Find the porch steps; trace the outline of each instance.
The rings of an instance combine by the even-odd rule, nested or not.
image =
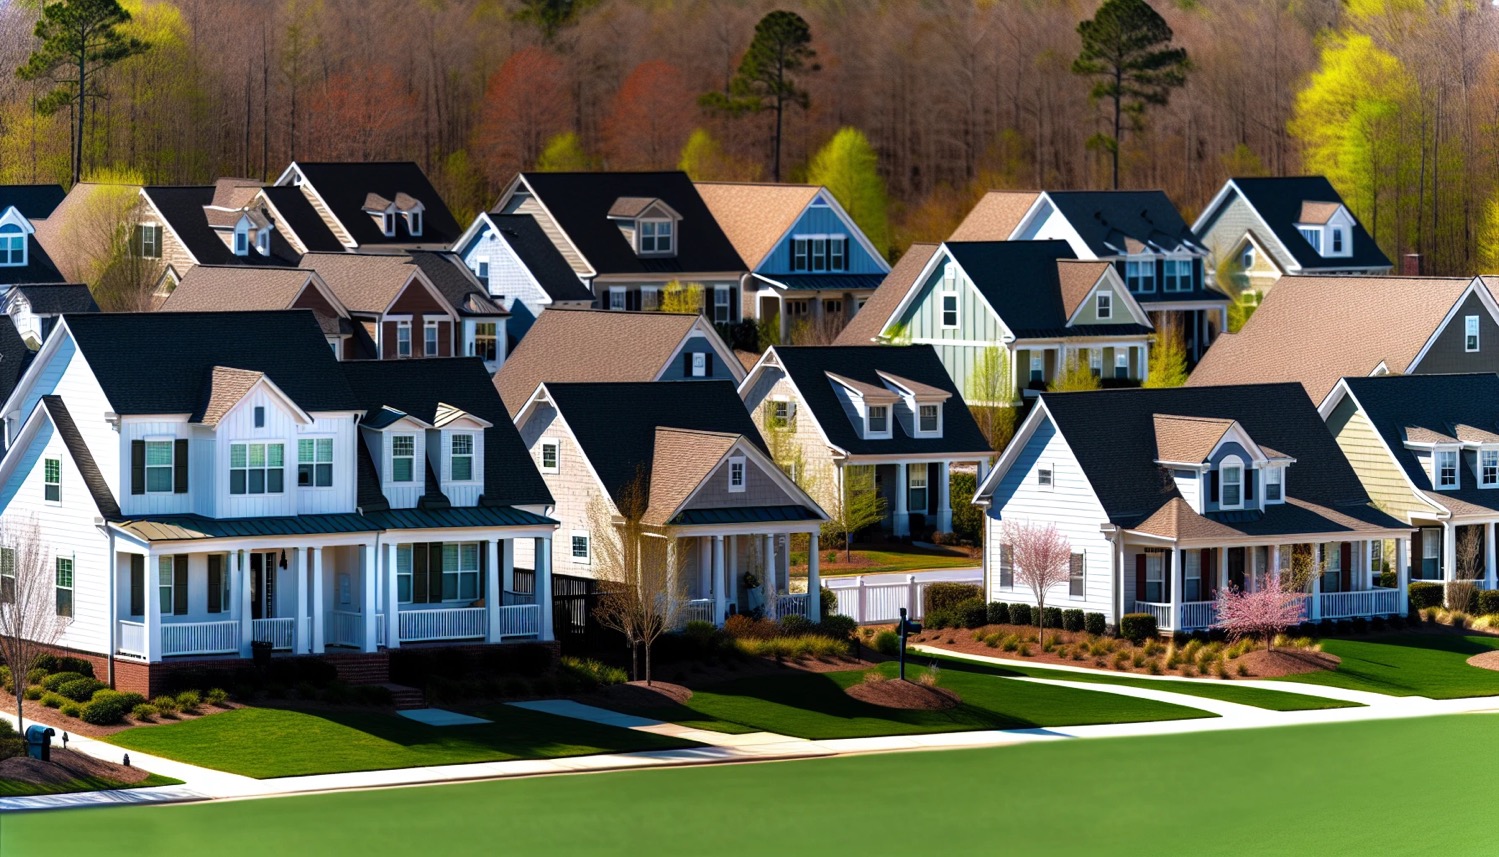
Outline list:
[[[421,709],[427,707],[424,693],[421,689],[385,682],[379,685],[389,690],[396,711],[404,710]]]
[[[390,681],[388,657],[382,654],[371,656],[352,655],[348,656],[332,657],[328,659],[336,668],[339,678],[349,684],[360,685],[384,684]]]

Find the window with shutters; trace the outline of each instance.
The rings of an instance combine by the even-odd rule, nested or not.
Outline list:
[[[72,618],[73,612],[74,563],[72,558],[57,557],[55,561],[56,567],[56,585],[55,590],[56,616]]]
[[[44,500],[49,503],[60,503],[61,495],[60,477],[61,473],[60,458],[44,458]]]
[[[389,482],[414,482],[415,440],[414,435],[394,435],[391,439],[391,473]]]
[[[625,304],[626,294],[624,288],[612,288],[607,290],[609,302],[609,309],[612,311],[623,311],[627,308]]]
[[[442,553],[441,583],[442,587],[442,600],[447,601],[459,600],[468,601],[478,598],[480,573],[479,566],[479,555],[480,545],[476,543],[444,543]]]
[[[1183,579],[1182,596],[1183,601],[1188,602],[1200,601],[1203,597],[1201,590],[1201,553],[1197,550],[1185,550],[1182,554]]]
[[[474,480],[474,435],[465,433],[451,435],[450,476],[451,480],[461,482]]]
[[[690,377],[707,377],[708,355],[702,352],[695,352],[690,354]]]
[[[999,544],[999,587],[1004,588],[1010,588],[1014,587],[1013,568],[1013,551],[1012,546],[1005,544]]]
[[[176,581],[174,557],[170,556],[160,556],[158,560],[158,585],[159,607],[161,615],[171,615],[176,601],[175,595]]]
[[[718,323],[729,323],[732,319],[731,299],[732,295],[731,288],[727,286],[716,286],[714,290],[714,321]]]
[[[1073,553],[1070,558],[1069,577],[1069,598],[1086,598],[1085,581],[1085,556],[1081,553]]]
[[[1115,356],[1114,377],[1117,379],[1127,379],[1129,376],[1130,354],[1130,349],[1124,348],[1120,348],[1115,350]]]
[[[149,439],[145,444],[145,493],[171,493],[174,489],[174,442],[170,440],[154,441]]]
[[[1219,498],[1219,504],[1222,508],[1229,509],[1240,508],[1243,504],[1243,492],[1244,468],[1241,459],[1235,456],[1229,456],[1219,466],[1220,481]]]
[[[0,548],[0,602],[7,603],[13,602],[15,598],[16,578],[16,553],[14,548]]]
[[[284,492],[284,445],[280,443],[231,443],[230,448],[230,494],[235,495],[279,494]]]
[[[305,488],[326,488],[333,486],[333,448],[334,442],[332,438],[304,438],[298,440],[298,486]]]
[[[413,596],[413,568],[412,545],[404,544],[397,547],[396,555],[397,577],[397,598],[399,603],[411,603]]]
[[[223,613],[230,612],[230,595],[228,581],[225,569],[226,556],[219,554],[212,554],[207,557],[207,572],[206,607],[208,613]]]

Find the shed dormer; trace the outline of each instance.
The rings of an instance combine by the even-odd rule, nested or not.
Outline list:
[[[1165,415],[1154,415],[1157,452],[1156,463],[1170,472],[1178,490],[1197,513],[1257,510],[1285,501],[1286,471],[1294,459],[1256,443],[1236,421],[1227,419]]]
[[[609,219],[617,224],[625,238],[629,241],[637,256],[646,257],[673,257],[677,255],[677,237],[679,232],[680,214],[660,199],[647,197],[620,197],[612,205],[608,214]]]
[[[864,383],[827,371],[826,376],[832,384],[835,394],[855,428],[863,439],[889,439],[893,437],[894,410],[902,400],[902,396],[890,388]]]
[[[21,214],[15,206],[10,206],[0,216],[0,267],[23,267],[28,265],[28,237],[34,233],[34,228],[27,218]]]
[[[1352,233],[1354,222],[1352,215],[1340,202],[1302,202],[1296,226],[1301,234],[1319,255],[1328,258],[1348,257],[1352,255]]]
[[[908,436],[918,438],[941,438],[943,429],[943,415],[944,403],[952,396],[948,391],[881,371],[876,372],[888,390],[897,394],[900,398],[895,410],[895,416]]]

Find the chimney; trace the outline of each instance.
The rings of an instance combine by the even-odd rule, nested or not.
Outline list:
[[[1416,253],[1410,253],[1403,256],[1401,271],[1402,276],[1422,276],[1422,258],[1420,254]]]

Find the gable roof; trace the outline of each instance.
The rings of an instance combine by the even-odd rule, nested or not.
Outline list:
[[[984,194],[947,240],[954,241],[1004,241],[1010,239],[1039,196],[1039,191],[1007,191],[991,190]]]
[[[347,411],[359,407],[313,314],[306,310],[168,313],[107,313],[66,315],[63,321],[117,414],[192,414],[198,412],[215,366],[262,372],[305,411]]]
[[[105,517],[116,517],[120,515],[120,509],[107,482],[99,468],[61,396],[55,395],[41,396],[41,405],[45,409],[66,449],[80,473],[87,489],[101,515]]]
[[[214,366],[210,371],[210,378],[206,387],[203,405],[189,420],[213,427],[259,383],[266,376],[263,372],[239,369],[223,366]]]
[[[662,526],[668,524],[681,506],[713,471],[739,440],[739,434],[690,430],[659,426],[655,430],[648,503],[642,522],[649,525]]]
[[[14,321],[8,314],[0,314],[0,401],[7,400],[28,367],[37,353],[28,348],[15,326]]]
[[[327,251],[331,252],[342,251],[344,247],[299,188],[292,186],[266,186],[259,191],[271,207],[272,213],[277,219],[278,230],[291,234],[310,252]]]
[[[101,204],[112,210],[124,204],[135,204],[139,199],[141,185],[81,181],[73,186],[47,218],[32,223],[36,230],[33,237],[50,256],[64,260],[65,265],[75,260],[90,256],[98,239],[89,225],[95,218],[93,214]],[[33,282],[65,282],[68,278],[60,274],[52,278]]]
[[[447,206],[419,166],[411,161],[379,162],[298,162],[293,165],[327,206],[330,212],[358,245],[419,244],[449,245],[458,238],[462,231]],[[388,200],[395,200],[400,193],[420,202],[424,210],[421,235],[414,236],[409,233],[404,218],[396,218],[395,235],[388,238],[365,209],[366,199],[371,193]]]
[[[1313,401],[1320,402],[1343,376],[1367,376],[1383,364],[1390,373],[1404,373],[1472,282],[1469,278],[1302,276],[1282,278],[1239,332],[1219,336],[1189,377],[1188,386],[1243,383],[1299,382]]]
[[[1096,256],[1109,257],[1138,251],[1145,245],[1155,245],[1167,250],[1181,248],[1195,252],[1206,252],[1167,195],[1162,190],[1112,190],[1108,191],[1047,191],[1046,197]]]
[[[345,252],[307,253],[302,260],[302,267],[315,271],[350,312],[380,314],[387,309],[415,274],[425,275],[408,254],[351,253]]]
[[[736,383],[744,377],[743,367],[710,326],[700,323],[701,315],[651,312],[615,312],[604,310],[549,309],[540,315],[497,372],[493,381],[512,415],[518,414],[541,383],[572,382],[643,382],[656,380],[694,328],[702,329],[719,355],[713,371]]]
[[[146,186],[141,190],[172,231],[199,264],[258,266],[291,266],[296,264],[299,254],[276,229],[270,235],[270,254],[263,257],[253,246],[245,256],[238,256],[211,223],[205,207],[212,205],[217,189],[211,186]],[[240,219],[237,213],[232,216],[229,226]]]
[[[1073,317],[1096,285],[1113,266],[1107,261],[1071,260],[1062,260],[1057,263],[1057,272],[1059,291],[1065,315],[1069,319]]]
[[[25,297],[32,313],[39,315],[58,315],[64,313],[75,313],[98,312],[99,308],[93,298],[87,285],[79,284],[53,283],[43,284],[20,285],[16,287],[16,291]]]
[[[753,269],[760,265],[815,198],[822,188],[817,185],[736,182],[696,182],[696,189],[744,263]]]
[[[485,214],[500,235],[552,301],[575,301],[592,303],[595,295],[581,280],[531,214]]]
[[[422,270],[429,280],[450,304],[462,314],[488,317],[509,315],[508,311],[490,296],[486,287],[480,284],[460,257],[449,251],[413,251],[409,253],[410,262]]]
[[[1295,227],[1298,222],[1323,222],[1345,203],[1332,185],[1324,176],[1291,176],[1287,177],[1235,177],[1230,183],[1259,216],[1265,225],[1303,271],[1314,272],[1319,269],[1374,268],[1390,269],[1390,261],[1356,218],[1350,232],[1351,254],[1345,257],[1324,257],[1311,246]],[[1210,223],[1221,204],[1208,210],[1198,223]]]
[[[0,212],[14,206],[21,215],[30,221],[42,220],[50,216],[65,197],[65,191],[60,184],[12,184],[0,186]]]
[[[835,345],[865,345],[873,341],[883,330],[920,274],[941,245],[933,243],[913,243],[892,268],[875,291],[842,330],[835,341]]]
[[[1079,302],[1097,281],[1097,276],[1084,288],[1078,282],[1095,272],[1101,277],[1104,269],[1091,266],[1073,267],[1076,257],[1070,245],[1062,240],[1036,241],[948,242],[942,246],[961,267],[979,293],[1014,335],[1020,339],[1099,335],[1137,335],[1149,333],[1150,327],[1136,323],[1067,326],[1073,312],[1068,309],[1068,293]]]
[[[775,346],[772,352],[799,393],[802,405],[816,420],[829,443],[852,454],[890,454],[988,453],[990,448],[956,386],[930,344],[903,346]],[[882,373],[948,393],[943,405],[941,438],[911,437],[893,419],[892,438],[864,440],[854,426],[834,392],[830,374],[889,393]]]
[[[676,171],[658,172],[524,172],[519,177],[546,208],[569,239],[598,274],[666,274],[682,272],[741,272],[748,269],[684,172]],[[639,256],[609,214],[621,197],[643,197],[660,200],[681,215],[677,227],[675,256]]]
[[[1187,464],[1199,464],[1206,461],[1223,437],[1233,426],[1232,419],[1179,416],[1154,414],[1153,421],[1158,461]]]
[[[158,309],[162,312],[187,312],[273,310],[289,309],[305,288],[312,288],[323,294],[336,309],[342,309],[342,304],[332,292],[321,287],[319,275],[307,268],[275,268],[196,265],[188,270]],[[352,331],[353,323],[340,315],[329,315],[321,310],[312,310],[326,334],[347,334]]]
[[[548,505],[554,501],[494,387],[480,357],[459,357],[398,361],[347,361],[337,365],[367,415],[391,407],[432,425],[438,425],[439,415],[449,408],[457,408],[492,425],[484,429],[484,487],[479,506]],[[378,479],[370,466],[368,476],[375,478],[378,493]],[[361,489],[367,477],[361,465]]]

